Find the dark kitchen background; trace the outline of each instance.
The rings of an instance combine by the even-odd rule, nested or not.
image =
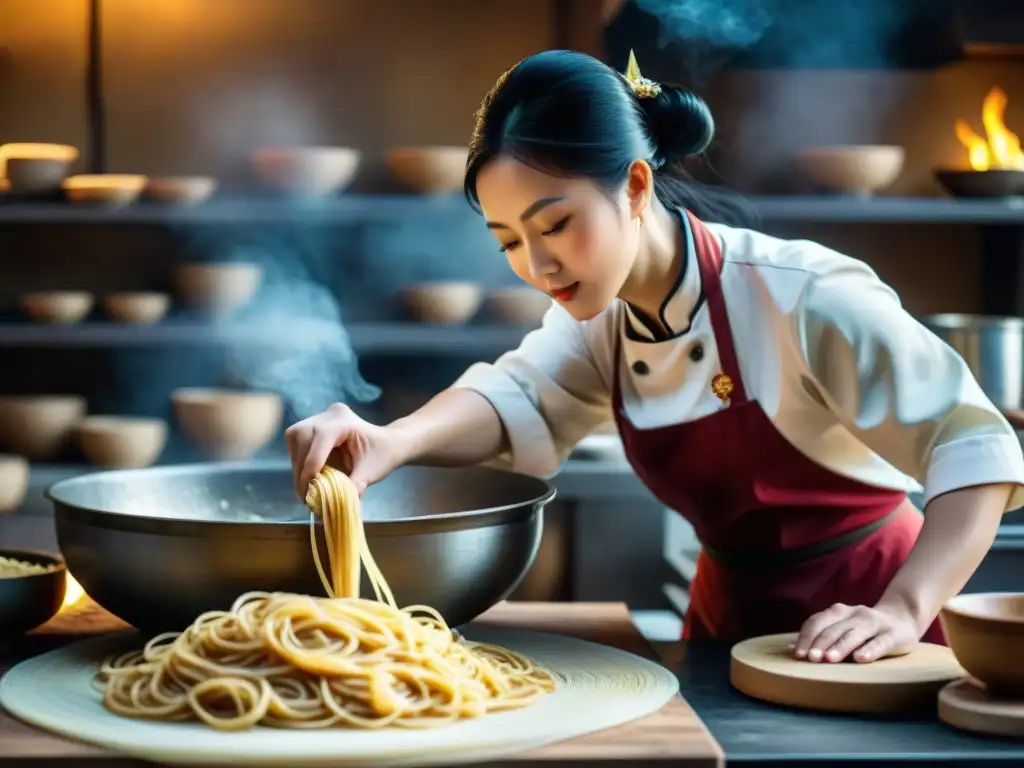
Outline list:
[[[912,313],[1018,316],[1023,310],[1024,207],[1016,203],[1022,182],[987,197],[955,198],[935,177],[936,168],[969,169],[967,151],[953,128],[963,118],[983,137],[982,104],[994,87],[1008,95],[1004,121],[1009,130],[1024,131],[1024,17],[1007,2],[924,0],[522,0],[514,2],[387,0],[0,0],[0,142],[51,142],[80,149],[74,172],[214,176],[220,186],[213,200],[185,209],[142,203],[115,209],[7,194],[0,207],[0,395],[84,394],[90,413],[167,419],[172,432],[159,462],[199,460],[203,455],[180,429],[169,394],[187,386],[270,389],[284,396],[283,425],[336,399],[347,399],[373,418],[394,418],[445,386],[473,361],[494,359],[528,330],[483,310],[465,325],[418,323],[400,297],[409,284],[470,280],[484,294],[515,282],[484,228],[458,196],[413,195],[397,187],[385,156],[392,147],[465,145],[478,101],[502,71],[529,53],[558,46],[586,50],[622,69],[632,47],[648,77],[686,82],[710,102],[718,123],[718,141],[698,174],[743,192],[760,215],[759,228],[782,236],[812,238],[867,261],[895,287]],[[559,498],[550,508],[544,547],[519,596],[531,599],[626,600],[635,608],[683,607],[695,545],[684,524],[651,501],[618,456],[613,439],[583,445],[557,480]],[[268,197],[252,184],[251,153],[265,147],[351,146],[363,153],[356,179],[338,198],[302,206]],[[97,310],[80,324],[34,324],[21,312],[24,293],[40,291],[167,291],[177,302],[167,321],[149,326],[114,325]],[[870,196],[827,195],[812,185],[794,156],[806,147],[888,144],[903,149],[903,164],[894,182]],[[175,270],[184,262],[260,264],[264,290],[233,321],[197,316],[177,301]],[[27,497],[0,518],[0,545],[54,547],[51,513],[41,491],[56,479],[91,470],[72,440],[57,455],[32,463]],[[971,590],[1024,590],[1024,530],[1011,516]],[[1011,321],[997,326],[1003,356],[985,360],[985,385],[1009,413],[1020,407],[1022,331]],[[279,436],[260,455],[281,455]],[[1024,175],[1024,162],[1005,171]]]

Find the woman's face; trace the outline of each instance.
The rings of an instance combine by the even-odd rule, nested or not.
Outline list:
[[[477,178],[477,194],[488,226],[506,255],[513,270],[524,282],[552,296],[578,321],[591,319],[607,308],[619,292],[631,270],[639,247],[639,215],[644,195],[637,196],[632,177],[618,194],[610,196],[589,180],[550,176],[510,158],[497,157],[484,166]]]

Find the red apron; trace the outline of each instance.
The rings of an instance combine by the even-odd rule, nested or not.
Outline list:
[[[808,617],[837,603],[874,606],[916,542],[924,518],[902,492],[870,486],[829,471],[802,454],[779,433],[756,401],[748,399],[741,376],[721,285],[722,252],[718,240],[698,219],[687,213],[722,369],[734,385],[726,407],[697,421],[649,429],[634,428],[624,413],[618,379],[618,352],[612,405],[627,457],[636,474],[662,503],[683,515],[693,527],[702,546],[690,591],[690,605],[684,624],[684,639],[737,640],[758,635],[797,631]],[[928,642],[945,643],[937,620],[923,637]]]

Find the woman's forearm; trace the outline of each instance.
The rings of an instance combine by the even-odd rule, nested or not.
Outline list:
[[[923,526],[913,549],[883,595],[877,607],[895,607],[907,611],[917,620],[922,632],[926,630],[947,600],[964,587],[992,545],[1012,489],[1011,484],[992,484],[957,490],[934,498],[927,507]]]
[[[478,464],[495,458],[508,448],[508,439],[497,412],[487,399],[473,390],[461,388],[449,388],[440,393],[415,412],[391,423],[388,428],[401,436],[402,463],[413,462],[437,466],[462,466]]]

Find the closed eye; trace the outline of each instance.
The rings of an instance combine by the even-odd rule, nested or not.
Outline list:
[[[567,215],[548,230],[542,233],[544,236],[555,234],[564,230],[571,219],[571,215]]]
[[[554,235],[564,230],[567,225],[573,216],[566,216],[549,229],[541,233],[544,236]],[[504,244],[499,248],[500,252],[505,253],[513,250],[520,245],[520,241],[513,241]]]

